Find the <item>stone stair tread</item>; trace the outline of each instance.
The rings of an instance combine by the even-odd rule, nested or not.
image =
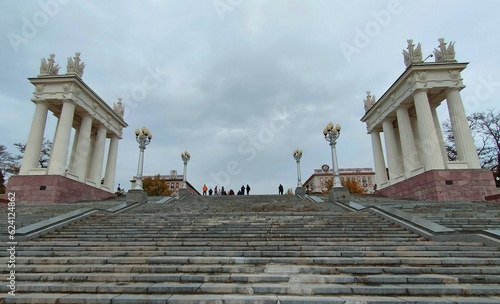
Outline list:
[[[17,275],[17,278],[26,282],[33,281],[38,281],[49,282],[53,281],[72,282],[119,282],[123,283],[130,282],[187,282],[206,283],[210,282],[221,283],[227,282],[252,283],[266,282],[297,283],[309,284],[314,283],[339,283],[390,284],[420,283],[431,284],[449,284],[453,283],[472,284],[480,283],[489,284],[500,284],[500,275],[447,275],[430,273],[414,274],[392,274],[358,275],[336,274],[327,275],[321,274],[296,274],[274,273],[244,273],[240,274],[222,273],[184,273],[180,272],[162,273],[91,273],[69,272],[58,273],[50,272],[38,272],[36,273],[22,273]]]
[[[153,241],[123,242],[110,242],[106,243],[106,248],[110,248],[114,247],[121,248],[125,247],[129,248],[144,247],[156,248],[161,247],[170,247],[174,246],[198,248],[202,246],[242,246],[246,248],[258,246],[271,246],[294,247],[303,250],[320,246],[329,250],[374,250],[378,249],[391,251],[396,250],[415,250],[419,249],[444,251],[455,250],[465,251],[469,250],[474,251],[480,247],[482,251],[500,251],[498,247],[485,246],[481,243],[436,242],[428,241],[410,241],[403,244],[396,242],[387,241],[383,242],[363,241],[328,241],[309,245],[310,242],[298,241],[285,241],[271,240],[249,241],[241,241],[231,242],[222,240],[210,241],[199,241],[201,242],[187,241]],[[79,251],[83,247],[93,248],[99,250],[102,246],[102,242],[76,240],[63,241],[37,240],[35,241],[19,243],[19,248],[23,250],[30,248],[37,249],[72,246],[77,247]]]
[[[459,265],[455,266],[443,266],[424,268],[417,266],[402,266],[398,265],[388,266],[370,266],[362,265],[329,267],[331,266],[289,265],[256,266],[254,265],[220,265],[216,264],[190,265],[160,265],[114,264],[96,264],[74,265],[57,264],[55,265],[16,265],[16,269],[25,273],[54,272],[58,273],[63,272],[81,272],[88,273],[99,272],[112,273],[113,271],[119,273],[175,273],[179,271],[186,273],[224,273],[228,272],[239,273],[253,273],[257,272],[274,273],[289,273],[332,274],[390,274],[423,274],[427,273],[434,274],[459,275],[500,275],[500,267],[485,265],[468,267]]]
[[[29,292],[80,293],[112,293],[116,294],[125,293],[153,294],[158,293],[183,293],[194,294],[198,293],[231,294],[250,294],[323,295],[411,295],[426,296],[447,295],[500,296],[500,284],[479,285],[473,284],[379,284],[371,285],[350,283],[344,284],[320,283],[295,283],[291,282],[283,283],[211,283],[175,282],[147,283],[126,283],[120,282],[116,283],[100,282],[24,282],[16,287],[19,293]],[[3,286],[2,291],[6,292],[7,288]]]
[[[312,250],[308,251],[262,250],[240,250],[236,251],[228,249],[223,251],[214,248],[213,250],[181,250],[132,251],[118,250],[98,251],[88,251],[84,250],[74,251],[59,250],[53,251],[36,251],[37,258],[46,257],[87,257],[90,255],[104,258],[119,257],[156,257],[160,256],[173,257],[179,256],[186,257],[261,257],[290,257],[331,258],[352,257],[365,258],[388,257],[395,258],[412,257],[441,258],[500,258],[500,252],[474,252],[468,251],[462,252],[450,251],[452,252],[440,251],[403,251],[389,252],[380,250],[378,251],[326,251]],[[24,251],[17,252],[17,257],[22,258],[28,258],[33,257],[34,252]]]
[[[111,304],[168,304],[176,304],[199,303],[231,303],[290,304],[306,303],[321,304],[370,303],[374,304],[378,303],[382,304],[393,303],[425,303],[429,304],[440,303],[458,303],[495,304],[499,303],[500,297],[464,297],[446,296],[436,297],[400,296],[396,297],[380,296],[309,296],[305,295],[301,296],[275,295],[222,295],[206,294],[184,295],[160,294],[148,295],[126,294],[76,294],[52,293],[48,294],[44,293],[31,293],[27,294],[19,294],[14,298],[4,298],[6,304],[13,303],[23,304],[32,303],[40,303],[49,304],[56,303],[67,304],[88,303]]]

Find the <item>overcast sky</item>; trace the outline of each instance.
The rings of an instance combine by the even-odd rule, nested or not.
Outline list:
[[[134,134],[135,129],[145,126],[153,132],[153,139],[145,152],[144,175],[167,174],[176,169],[182,175],[181,151],[188,150],[192,156],[188,166],[188,181],[201,191],[202,184],[237,189],[243,184],[252,186],[252,193],[276,193],[280,182],[287,189],[296,187],[296,164],[291,154],[296,147],[303,150],[301,165],[303,182],[322,164],[331,164],[330,149],[322,134],[323,127],[330,121],[343,127],[337,147],[339,168],[364,167],[373,168],[371,141],[364,124],[360,120],[364,113],[363,102],[368,89],[379,98],[405,70],[402,52],[407,46],[407,38],[421,43],[424,57],[439,45],[438,38],[454,41],[457,61],[471,63],[462,74],[466,88],[461,92],[467,114],[497,107],[500,94],[500,42],[498,38],[500,1],[443,1],[223,0],[144,1],[107,1],[41,0],[37,1],[3,1],[0,14],[1,48],[0,98],[2,106],[0,124],[3,134],[0,142],[15,154],[14,142],[26,142],[35,106],[30,100],[34,88],[26,78],[38,76],[41,59],[54,52],[56,61],[61,67],[60,74],[65,74],[67,58],[79,51],[86,66],[82,79],[110,106],[121,96],[125,105],[125,120],[128,124],[119,145],[118,164],[115,186],[130,187],[129,179],[136,174],[139,151]],[[52,141],[56,119],[50,115],[44,136]],[[439,109],[440,119],[448,119],[444,103]]]

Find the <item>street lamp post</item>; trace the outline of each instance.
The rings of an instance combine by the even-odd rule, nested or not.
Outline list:
[[[297,164],[297,186],[295,190],[295,194],[301,196],[305,196],[306,193],[303,187],[301,180],[300,160],[302,156],[302,150],[296,149],[295,149],[293,153],[293,156]]]
[[[191,157],[189,152],[187,151],[185,151],[181,153],[181,158],[183,162],[184,165],[183,180],[182,188],[180,189],[179,190],[179,198],[186,196],[190,193],[189,192],[187,188],[187,165]]]
[[[186,182],[187,176],[187,163],[188,163],[190,159],[190,155],[188,151],[185,151],[181,153],[181,157],[183,161],[184,167],[183,179],[183,183],[182,188],[187,188]]]
[[[136,178],[137,178],[135,185],[135,189],[142,189],[143,185],[142,181],[143,175],[144,152],[146,148],[146,146],[150,144],[152,137],[152,133],[145,127],[141,128],[143,129],[137,129],[135,130],[136,140],[139,145],[139,149],[140,149],[138,165],[137,174]]]
[[[329,194],[330,201],[338,201],[341,199],[349,198],[349,193],[348,189],[342,187],[339,172],[338,164],[337,160],[336,147],[337,140],[340,136],[341,127],[338,123],[335,127],[332,122],[328,123],[323,132],[325,139],[329,144],[331,148],[332,159],[333,175],[333,180],[332,187]]]
[[[293,153],[293,156],[297,164],[297,177],[298,181],[297,183],[297,187],[302,187],[301,179],[300,164],[300,160],[302,156],[302,151],[298,149],[295,149]]]
[[[131,189],[127,192],[126,199],[127,203],[133,203],[137,202],[142,203],[146,203],[148,199],[147,194],[143,189],[143,174],[144,152],[146,146],[150,144],[152,138],[152,134],[145,126],[141,129],[136,129],[135,132],[136,140],[139,145],[140,152],[139,157],[137,172],[135,179],[131,180],[132,184]]]

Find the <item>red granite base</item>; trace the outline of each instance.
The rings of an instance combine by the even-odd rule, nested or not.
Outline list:
[[[43,204],[66,203],[70,203],[82,201],[97,200],[101,200],[115,197],[115,194],[85,184],[68,178],[63,176],[53,175],[27,175],[23,176],[13,176],[8,179],[7,193],[12,192],[16,192],[16,203],[39,203]]]
[[[423,173],[377,191],[377,193],[390,197],[397,198],[406,198],[420,200],[449,201],[484,201],[486,196],[498,194],[495,184],[492,172],[487,170],[431,170]]]

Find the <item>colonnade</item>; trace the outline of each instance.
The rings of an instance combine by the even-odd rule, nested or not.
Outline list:
[[[122,133],[122,128],[127,126],[123,119],[123,107],[120,102],[111,108],[81,80],[84,64],[79,62],[78,52],[72,65],[80,64],[70,71],[70,62],[68,62],[68,73],[64,75],[57,75],[58,68],[54,73],[42,73],[38,77],[29,79],[36,88],[32,100],[35,104],[35,110],[19,175],[55,175],[64,176],[80,182],[112,192],[114,188],[115,175],[117,163],[118,143]],[[57,121],[48,168],[39,168],[39,160],[42,147],[48,113],[50,110],[57,119]],[[52,54],[48,64],[54,65],[54,58]],[[72,148],[69,146],[74,132]],[[108,152],[105,160],[106,146]]]
[[[55,134],[53,141],[49,163],[46,169],[38,167],[48,111],[47,100],[35,100],[36,107],[19,175],[61,175],[95,186],[101,185],[101,179],[105,178],[103,184],[106,189],[113,189],[115,176],[119,137],[115,134],[109,135],[109,146],[104,177],[102,175],[107,137],[107,128],[94,119],[88,112],[81,117],[75,117],[76,104],[71,100],[62,100],[62,110],[58,118]],[[75,120],[81,123],[75,127],[72,149],[69,149],[73,126]],[[68,155],[71,155],[68,163]]]
[[[480,163],[470,131],[460,92],[464,87],[460,73],[468,63],[457,63],[454,57],[439,57],[448,59],[437,63],[425,63],[420,59],[411,57],[405,58],[407,69],[377,102],[369,91],[365,100],[365,114],[361,120],[367,124],[367,130],[371,137],[377,184],[379,189],[383,188],[427,171],[445,169],[480,169]],[[440,123],[436,108],[446,99],[453,136],[455,140],[458,160],[453,162],[449,161],[446,152]],[[413,55],[413,46],[409,39],[409,53]],[[450,51],[443,47],[445,54]],[[439,39],[441,43],[445,45],[444,40]],[[382,143],[382,133],[384,139]]]

